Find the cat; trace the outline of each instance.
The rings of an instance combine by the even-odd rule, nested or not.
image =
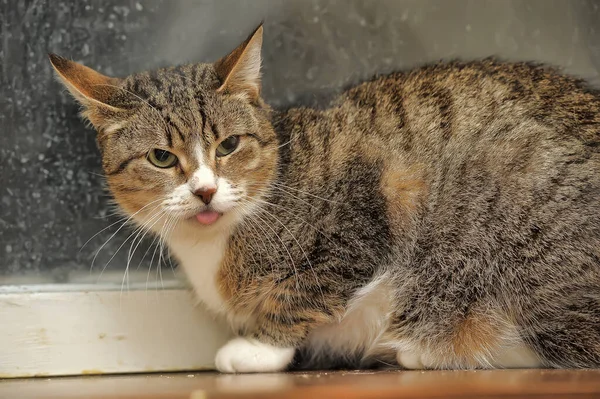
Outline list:
[[[274,111],[261,99],[261,53],[263,30],[262,24],[239,46],[217,62],[172,67],[132,75],[123,79],[109,77],[52,53],[49,58],[59,78],[83,107],[82,115],[95,127],[108,187],[124,213],[166,241],[206,308],[227,319],[237,336],[218,351],[214,364],[222,372],[274,372],[296,367],[393,367],[406,369],[571,368],[600,367],[600,96],[583,82],[540,64],[488,60],[443,62],[378,77],[346,90],[326,109],[296,108]]]

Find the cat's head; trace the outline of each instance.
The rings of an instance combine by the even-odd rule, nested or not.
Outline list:
[[[260,77],[262,25],[239,46],[216,63],[189,65],[136,74],[123,79],[108,77],[80,64],[55,55],[50,55],[50,60],[61,80],[83,107],[83,114],[96,129],[103,165],[109,188],[120,207],[146,228],[164,233],[169,228],[185,229],[187,234],[195,232],[212,232],[221,228],[229,228],[248,214],[260,200],[276,172],[278,141],[269,119],[269,109],[260,98]]]

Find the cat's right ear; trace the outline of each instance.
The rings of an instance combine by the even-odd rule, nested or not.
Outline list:
[[[75,98],[84,108],[82,115],[88,119],[95,126],[97,130],[104,130],[109,123],[114,123],[114,119],[125,110],[119,104],[119,100],[122,96],[120,86],[121,80],[117,78],[108,77],[88,67],[54,54],[49,54],[50,61],[59,79]]]
[[[215,70],[221,82],[221,86],[217,90],[217,92],[241,95],[253,102],[259,101],[261,85],[261,76],[260,72],[261,62],[261,52],[263,33],[262,22],[247,39],[229,54],[214,63]]]

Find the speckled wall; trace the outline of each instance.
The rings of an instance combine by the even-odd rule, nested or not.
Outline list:
[[[0,0],[0,277],[0,283],[77,281],[79,275],[87,275],[95,253],[116,230],[118,224],[99,234],[82,249],[82,245],[96,233],[116,221],[103,185],[93,130],[84,127],[77,116],[78,108],[54,79],[45,53],[52,51],[118,77],[135,71],[176,63],[214,60],[236,46],[261,19],[265,19],[264,64],[264,96],[275,107],[297,103],[324,104],[335,92],[353,82],[384,72],[444,58],[471,58],[497,55],[504,58],[550,62],[596,82],[600,65],[600,1],[417,0],[360,0],[138,1],[94,1]],[[124,242],[130,231],[123,229],[99,253],[94,266],[95,277]],[[122,276],[129,246],[126,242],[107,268]],[[147,273],[152,252],[142,261],[147,245],[141,246],[132,264]]]

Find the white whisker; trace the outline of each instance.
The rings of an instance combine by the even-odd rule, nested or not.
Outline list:
[[[343,205],[343,203],[329,199],[321,197],[317,195],[297,189],[283,184],[281,183],[273,182],[270,184],[277,188],[281,189],[285,189],[292,190],[305,195],[310,196],[314,198],[333,203]]]
[[[153,227],[164,216],[165,212],[163,209],[157,212],[142,225],[140,227],[136,236],[132,241],[128,257],[125,271],[121,287],[121,294],[122,296],[123,287],[125,280],[127,285],[127,289],[129,292],[129,271],[130,263],[133,257],[135,251],[142,241],[146,235]],[[133,246],[136,240],[142,232],[144,232],[137,244],[133,250],[131,249]],[[150,225],[148,224],[153,223]]]
[[[297,288],[299,288],[299,281],[297,277],[298,271],[292,256],[287,247],[283,241],[278,233],[271,227],[269,223],[268,223],[257,214],[259,213],[255,213],[254,217],[256,217],[263,222],[268,229],[270,229],[275,236],[280,242],[282,246],[288,255],[294,270],[295,280]]]
[[[92,270],[96,259],[101,250],[106,246],[111,239],[115,237],[118,232],[123,229],[128,222],[135,216],[149,206],[159,201],[161,199],[158,199],[147,204],[136,212],[134,213],[125,220],[122,224],[104,243],[96,252],[93,258],[91,263],[90,270]],[[151,210],[157,209],[158,205],[156,207]]]
[[[310,268],[317,284],[319,284],[319,290],[324,302],[325,300],[324,295],[321,289],[319,280],[317,275],[312,264],[309,259],[304,249],[300,243],[296,238],[289,228],[278,218],[274,215],[263,208],[260,208],[260,211],[265,212],[279,223],[290,235],[296,243],[300,249]]]

